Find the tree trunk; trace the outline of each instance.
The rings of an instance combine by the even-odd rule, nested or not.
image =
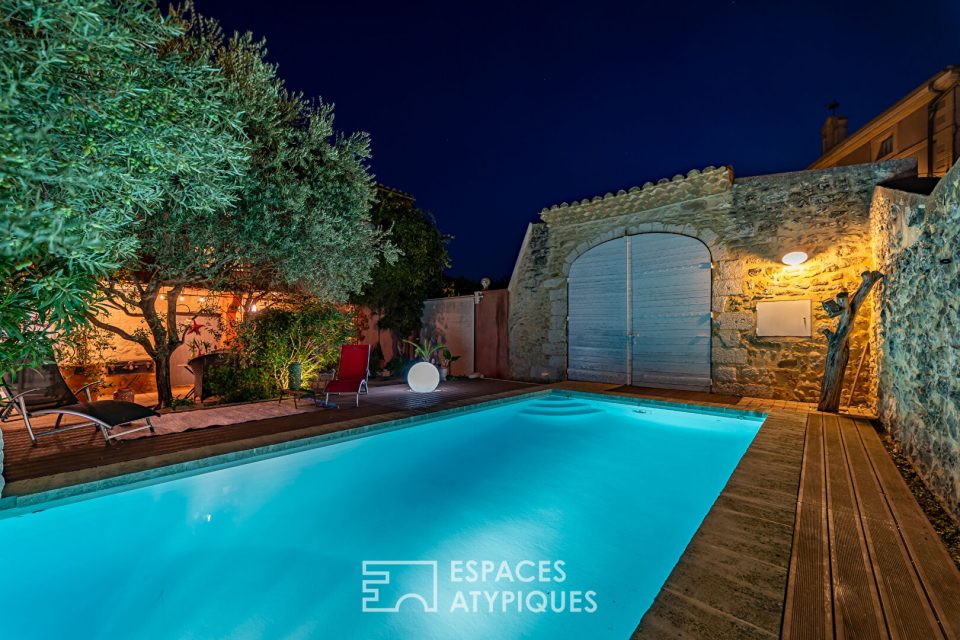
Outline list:
[[[819,402],[818,410],[826,412],[838,412],[840,404],[843,378],[848,363],[850,351],[848,339],[844,339],[842,347],[834,347],[828,342],[827,358]]]
[[[849,338],[858,310],[866,299],[875,283],[884,277],[879,271],[866,271],[861,274],[862,282],[851,299],[847,291],[841,291],[834,300],[823,301],[823,308],[831,318],[840,317],[835,331],[826,328],[821,331],[827,338],[827,357],[818,406],[818,411],[835,413],[839,411],[843,379],[850,353]]]
[[[185,285],[175,285],[166,294],[166,310],[162,314],[156,310],[157,299],[161,291],[161,280],[155,275],[144,283],[134,275],[132,279],[134,286],[134,292],[128,293],[114,283],[106,283],[105,290],[112,300],[112,306],[129,316],[142,318],[146,326],[145,331],[129,333],[120,327],[108,324],[93,314],[88,316],[89,320],[98,327],[112,332],[124,339],[141,346],[154,363],[159,407],[169,407],[173,399],[170,368],[171,354],[183,343],[184,335],[177,325],[177,303]],[[133,313],[130,309],[139,309],[139,314]]]
[[[158,407],[167,407],[171,406],[173,398],[170,370],[170,358],[168,354],[157,353],[153,358],[155,369],[155,376],[158,395]]]

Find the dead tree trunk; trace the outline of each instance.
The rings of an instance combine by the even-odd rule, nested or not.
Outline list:
[[[839,409],[843,379],[850,353],[849,338],[857,313],[876,282],[884,277],[879,271],[866,271],[861,274],[862,282],[851,299],[847,291],[840,291],[834,300],[827,300],[822,303],[825,310],[831,318],[840,316],[836,330],[822,329],[821,332],[826,336],[828,344],[826,362],[818,406],[819,411],[836,413]]]

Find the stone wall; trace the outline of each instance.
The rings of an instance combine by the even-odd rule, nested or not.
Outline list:
[[[877,268],[887,275],[881,286],[875,333],[879,354],[879,413],[881,420],[918,468],[929,487],[942,498],[954,515],[960,519],[960,339],[960,165],[955,165],[928,197],[884,188],[877,188],[872,209],[873,245]]]
[[[710,249],[714,266],[713,286],[712,375],[715,392],[806,401],[816,400],[825,354],[825,340],[817,331],[832,324],[818,304],[842,288],[855,289],[861,272],[872,265],[869,208],[875,184],[894,177],[916,173],[912,159],[884,163],[736,179],[729,168],[710,168],[619,193],[552,207],[541,212],[542,223],[534,225],[517,263],[510,303],[510,355],[512,376],[520,379],[555,380],[566,377],[567,274],[573,261],[590,248],[619,236],[650,232],[674,232],[698,238]],[[762,300],[811,299],[814,307],[813,334],[811,338],[761,338],[756,335],[756,304]],[[851,378],[869,334],[869,313],[853,335]],[[792,250],[806,250],[811,260],[798,267],[787,267],[779,259]],[[873,363],[868,361],[856,402],[870,401]]]

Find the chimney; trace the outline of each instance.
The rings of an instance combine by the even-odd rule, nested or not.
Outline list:
[[[847,133],[848,117],[832,114],[826,118],[821,130],[821,134],[822,156],[828,152],[847,137]]]

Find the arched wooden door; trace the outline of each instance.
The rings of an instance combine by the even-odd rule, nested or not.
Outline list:
[[[710,336],[711,268],[709,251],[703,243],[691,237],[666,233],[650,233],[620,238],[598,245],[577,258],[571,266],[568,281],[568,377],[572,379],[656,387],[709,391],[711,384]]]

